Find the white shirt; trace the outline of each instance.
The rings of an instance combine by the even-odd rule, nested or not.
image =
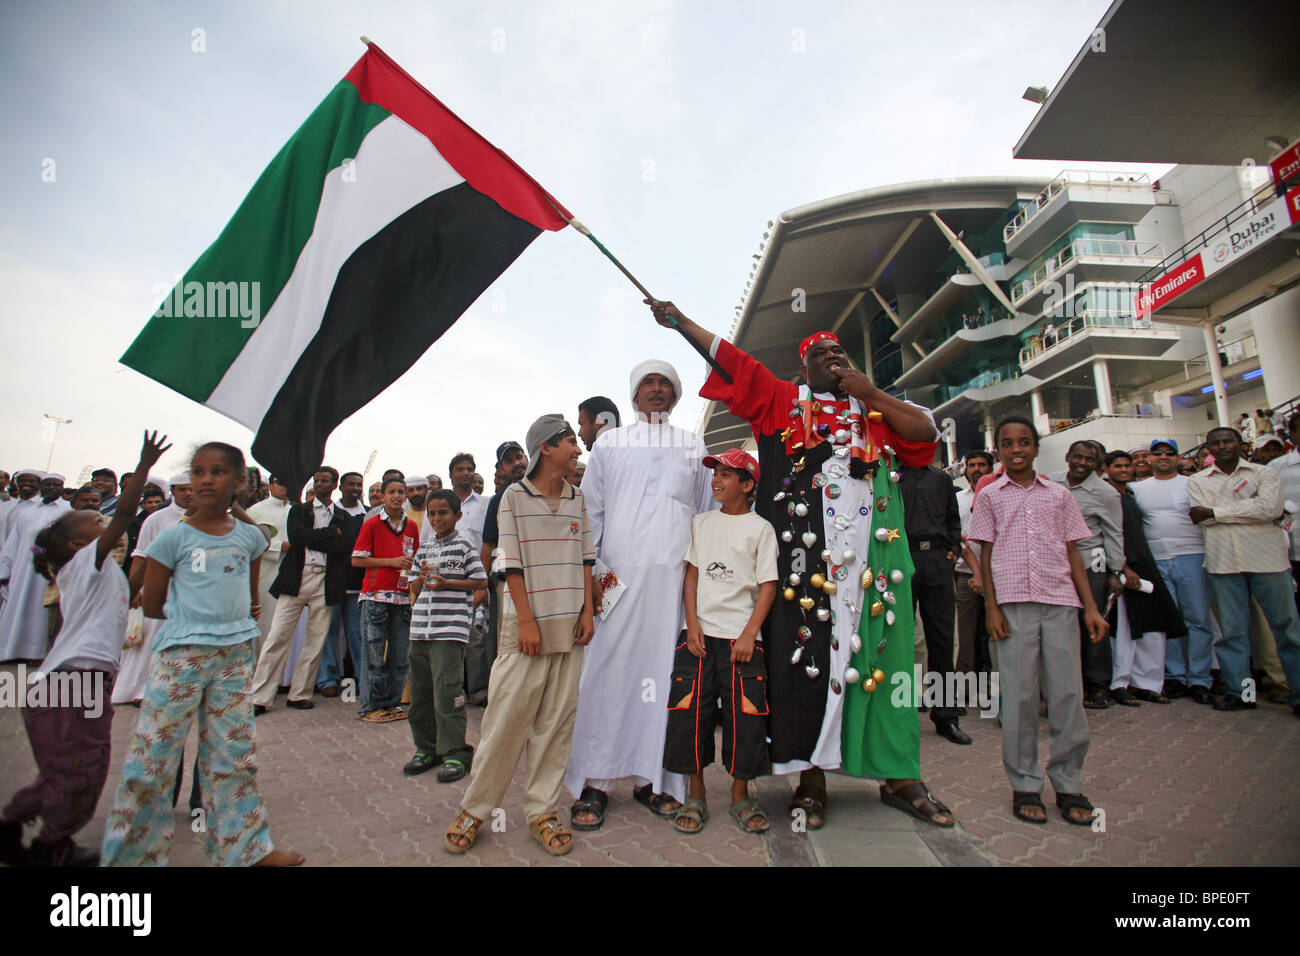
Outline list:
[[[1300,451],[1293,451],[1270,462],[1268,467],[1280,473],[1284,501],[1288,501],[1300,508]],[[1300,515],[1293,514],[1291,520],[1290,543],[1290,561],[1300,562]]]
[[[1166,480],[1153,476],[1127,485],[1142,512],[1144,533],[1155,560],[1165,560],[1180,556],[1205,553],[1204,536],[1200,526],[1192,522],[1189,516],[1188,476],[1176,475]]]
[[[683,559],[698,569],[696,615],[704,636],[732,640],[738,638],[749,622],[757,601],[761,583],[777,581],[777,544],[775,531],[767,520],[752,512],[732,516],[717,509],[693,516],[692,537]]]
[[[74,659],[79,663],[96,662],[111,671],[116,671],[121,653],[129,603],[129,584],[121,568],[107,554],[100,568],[95,568],[98,540],[93,540],[77,552],[72,559],[57,575],[63,623],[52,649],[38,669],[45,674]]]
[[[328,502],[313,501],[313,510],[314,528],[318,530],[328,527],[333,517],[333,504]],[[326,555],[322,552],[310,549],[305,549],[305,556],[304,567],[318,566],[323,568],[326,564]]]
[[[961,525],[962,543],[965,547],[969,547],[974,555],[979,558],[981,545],[977,542],[967,541],[967,536],[975,495],[973,489],[968,488],[956,494]],[[955,566],[955,571],[962,574],[973,575],[974,571],[960,554]]]

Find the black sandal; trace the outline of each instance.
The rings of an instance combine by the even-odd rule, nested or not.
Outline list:
[[[1066,822],[1079,826],[1091,826],[1094,808],[1086,797],[1081,794],[1057,794],[1056,801],[1058,807],[1061,811]],[[1086,818],[1072,817],[1069,811],[1078,808],[1088,811]]]
[[[1134,688],[1129,691],[1134,697],[1140,700],[1160,704],[1170,704],[1170,699],[1162,693],[1147,690],[1139,688]]]
[[[585,787],[581,793],[579,800],[574,803],[571,808],[571,829],[582,831],[591,831],[598,830],[603,824],[608,801],[608,797],[605,792],[592,787]],[[576,815],[583,812],[595,814],[597,818],[594,822],[580,822],[576,820]]]
[[[1046,808],[1041,799],[1041,795],[1033,792],[1027,792],[1013,791],[1013,815],[1022,821],[1037,825],[1043,825],[1047,824]],[[1037,807],[1043,810],[1042,817],[1029,816],[1021,811],[1026,807]]]
[[[825,805],[827,798],[825,788],[807,784],[800,784],[795,791],[789,808],[790,812],[801,810],[804,814],[804,822],[808,830],[818,830],[824,825]]]
[[[955,820],[951,810],[931,794],[922,782],[914,781],[891,792],[886,784],[880,784],[880,794],[882,803],[908,813],[916,818],[935,826],[947,829],[955,826]],[[938,822],[935,818],[942,815],[949,817],[948,823]]]
[[[1084,708],[1095,710],[1107,709],[1112,706],[1112,702],[1104,692],[1095,692],[1086,695],[1083,701]]]
[[[1111,689],[1110,696],[1115,703],[1127,707],[1139,707],[1141,706],[1135,695],[1127,688]]]
[[[665,793],[653,793],[653,784],[647,784],[638,788],[634,788],[633,795],[636,801],[647,807],[652,813],[661,818],[674,819],[683,808],[682,804],[669,794]],[[665,810],[665,805],[671,803],[677,805]]]

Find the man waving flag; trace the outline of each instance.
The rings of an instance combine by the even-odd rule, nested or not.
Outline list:
[[[330,431],[407,371],[543,230],[561,230],[572,217],[515,163],[471,129],[371,42],[367,51],[272,160],[214,244],[187,271],[122,358],[123,363],[254,430],[253,455],[292,487],[300,487],[321,460]]]

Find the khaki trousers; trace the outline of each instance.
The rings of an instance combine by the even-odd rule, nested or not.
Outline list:
[[[316,675],[321,659],[333,609],[326,606],[324,593],[325,579],[324,568],[304,567],[298,596],[283,595],[277,599],[270,629],[259,657],[250,692],[253,704],[267,707],[273,702],[279,680],[303,606],[309,609],[305,643],[295,668],[288,697],[295,701],[311,699]]]
[[[475,757],[471,780],[462,806],[465,811],[479,820],[486,820],[501,803],[526,745],[527,761],[523,806],[527,821],[556,812],[561,798],[564,774],[569,758],[577,710],[578,692],[584,649],[576,646],[572,651],[530,657],[513,650],[497,656],[490,677],[492,695],[483,719],[481,738]]]

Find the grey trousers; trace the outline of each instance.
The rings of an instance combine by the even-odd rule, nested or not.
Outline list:
[[[1046,772],[1057,794],[1082,792],[1082,768],[1091,737],[1083,705],[1077,608],[1024,602],[1000,605],[1012,635],[998,647],[999,683],[1002,699],[1004,768],[1014,791],[1041,793],[1044,788],[1044,775],[1038,764],[1038,720],[1041,682],[1047,704],[1050,733],[1050,760]]]

